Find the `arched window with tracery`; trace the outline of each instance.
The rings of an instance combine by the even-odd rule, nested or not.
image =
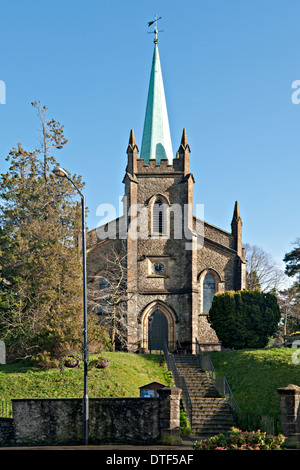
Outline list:
[[[210,309],[212,304],[213,298],[216,292],[216,283],[214,278],[212,274],[207,274],[204,279],[203,282],[203,307],[202,311],[205,312],[209,312]]]

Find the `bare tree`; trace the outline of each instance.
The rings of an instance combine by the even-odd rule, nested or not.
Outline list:
[[[278,264],[272,257],[272,256],[256,245],[244,244],[244,253],[247,264],[247,289],[251,290],[252,289],[258,288],[263,292],[269,292],[275,289],[277,291],[284,288],[286,286],[288,278],[280,268]]]
[[[278,301],[281,311],[283,319],[283,334],[286,335],[295,331],[300,327],[300,285],[296,283],[289,288],[279,292]]]
[[[55,119],[48,120],[47,115],[48,108],[44,105],[43,107],[39,100],[31,103],[33,107],[37,109],[38,116],[40,120],[42,131],[41,136],[41,151],[43,156],[44,166],[44,178],[47,182],[47,172],[49,169],[49,162],[53,162],[53,157],[50,153],[55,149],[62,149],[69,141],[65,138],[63,130],[64,126],[54,120]]]
[[[101,269],[90,279],[89,294],[89,306],[99,317],[100,324],[108,329],[111,339],[112,349],[115,350],[117,344],[123,347],[126,346],[127,336],[127,304],[128,300],[127,287],[127,272],[128,268],[127,261],[127,256],[124,243],[120,249],[113,247],[103,256]]]

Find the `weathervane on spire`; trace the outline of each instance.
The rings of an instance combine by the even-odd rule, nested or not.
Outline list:
[[[162,17],[157,18],[157,15],[155,15],[155,17],[154,21],[152,21],[148,22],[148,27],[150,27],[153,23],[154,25],[154,31],[148,32],[148,34],[155,34],[155,36],[154,43],[157,44],[158,42],[158,32],[164,32],[164,30],[157,30],[157,21],[161,19]]]

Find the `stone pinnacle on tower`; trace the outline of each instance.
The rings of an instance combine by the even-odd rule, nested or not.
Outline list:
[[[237,253],[241,258],[242,254],[242,221],[240,213],[239,204],[236,200],[235,204],[233,216],[231,224],[231,228],[232,228],[231,232],[234,239],[234,248],[236,249]]]

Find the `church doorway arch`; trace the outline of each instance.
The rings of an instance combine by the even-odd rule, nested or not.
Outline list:
[[[160,309],[156,309],[148,318],[148,349],[151,353],[152,350],[163,350],[165,344],[168,344],[168,323],[165,315]]]
[[[142,315],[142,326],[143,330],[142,337],[142,346],[144,350],[149,351],[164,350],[164,344],[167,344],[169,350],[175,350],[175,321],[176,321],[174,313],[170,307],[160,301],[152,302],[152,303],[146,307]]]

